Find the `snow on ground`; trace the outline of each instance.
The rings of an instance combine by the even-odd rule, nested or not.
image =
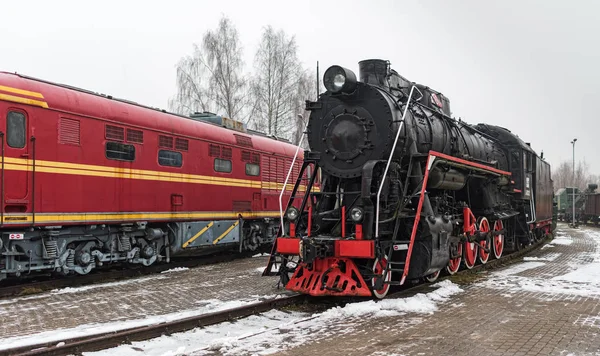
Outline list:
[[[523,260],[526,261],[554,261],[554,260],[562,255],[561,253],[549,253],[539,257],[524,257]]]
[[[587,297],[600,298],[600,232],[586,229],[583,233],[596,244],[595,251],[581,254],[577,263],[563,263],[565,270],[564,274],[552,277],[545,276],[535,277],[517,275],[522,272],[545,265],[543,261],[552,262],[562,254],[558,253],[548,253],[539,257],[525,257],[524,262],[503,270],[491,273],[491,277],[484,281],[476,284],[477,286],[502,290],[504,296],[511,297],[511,295],[519,291],[526,291],[557,295],[562,294]],[[556,238],[543,247],[554,247],[558,245],[568,246],[573,243],[573,238],[564,232],[559,230]]]
[[[198,307],[194,309],[175,313],[160,315],[149,316],[145,318],[114,322],[94,324],[86,324],[78,326],[74,328],[57,329],[35,334],[6,338],[0,338],[0,350],[21,346],[30,345],[41,343],[58,341],[62,339],[93,335],[107,332],[120,330],[176,320],[238,307],[252,303],[256,303],[265,299],[278,298],[282,296],[270,296],[250,296],[245,299],[235,300],[226,302],[214,299],[198,301]]]
[[[270,254],[268,253],[258,253],[260,254],[256,254],[252,256],[253,258],[260,257],[270,256]]]
[[[108,288],[116,286],[146,282],[150,280],[157,280],[169,278],[165,276],[152,276],[148,277],[144,277],[114,282],[102,283],[78,287],[67,287],[58,289],[54,289],[48,292],[27,296],[3,300],[0,300],[0,314],[2,311],[2,305],[6,305],[28,300],[47,298],[53,295],[68,294],[85,292],[93,289],[104,288]]]
[[[330,334],[351,333],[355,331],[353,324],[358,326],[365,316],[374,317],[401,316],[409,313],[420,314],[431,314],[438,310],[438,304],[448,301],[452,296],[463,291],[462,289],[447,279],[431,286],[436,287],[435,291],[406,298],[386,299],[379,301],[368,301],[348,304],[343,307],[333,308],[320,313],[311,314],[299,312],[286,312],[274,310],[262,314],[241,319],[233,323],[224,323],[145,341],[96,352],[84,353],[84,355],[111,356],[116,354],[124,356],[135,355],[204,355],[217,352],[223,355],[262,355],[272,353],[300,345],[318,336],[325,337]],[[412,322],[417,323],[421,319],[412,317]]]
[[[163,274],[168,273],[170,273],[184,271],[189,270],[189,268],[187,267],[178,267],[171,269],[160,272]]]
[[[543,262],[526,262],[517,264],[508,268],[494,272],[491,274],[494,278],[499,277],[512,276],[534,268],[540,267],[546,264]]]

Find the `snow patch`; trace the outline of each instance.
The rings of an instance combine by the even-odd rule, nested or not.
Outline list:
[[[50,291],[50,293],[56,295],[77,293],[100,288],[106,288],[123,285],[144,282],[151,280],[162,279],[167,278],[163,276],[153,276],[151,277],[146,277],[115,282],[105,283],[91,285],[79,287],[68,287],[60,289],[55,289]]]
[[[315,340],[316,335],[324,337],[355,332],[351,319],[359,321],[365,316],[374,317],[383,317],[393,315],[404,315],[408,313],[430,314],[438,310],[437,304],[448,301],[450,297],[464,290],[447,279],[431,286],[438,288],[428,293],[416,295],[408,298],[388,299],[347,304],[343,307],[333,308],[321,313],[311,314],[299,312],[286,312],[274,310],[262,314],[241,319],[233,323],[224,323],[153,339],[91,353],[84,353],[84,355],[111,356],[116,354],[124,356],[145,354],[150,356],[191,354],[202,355],[218,353],[225,356],[234,355],[263,355],[277,352]],[[420,323],[422,319],[415,317],[400,319],[408,324]]]
[[[554,238],[551,242],[554,245],[571,245],[573,242],[572,238],[570,236],[566,235],[562,236],[559,236]]]
[[[252,256],[253,258],[262,257],[268,256],[271,254],[267,253],[258,253],[260,254],[256,254]]]
[[[561,253],[549,253],[540,257],[524,257],[525,262],[503,271],[493,273],[492,278],[474,285],[503,291],[504,297],[511,297],[512,294],[524,291],[540,293],[540,298],[548,298],[548,295],[557,296],[577,296],[600,299],[600,232],[585,230],[585,238],[593,241],[596,245],[593,251],[580,253],[577,259],[569,263],[561,263],[563,274],[557,276],[539,275],[535,277],[529,277],[516,276],[520,272],[543,265],[545,261],[551,262],[559,257]],[[552,244],[568,246],[574,242],[573,238],[565,233],[559,231]],[[543,247],[555,247],[552,245],[546,245]]]
[[[260,300],[276,298],[281,296],[271,296],[253,297],[246,299],[227,301],[222,301],[214,299],[201,301],[202,305],[194,309],[181,312],[153,316],[149,316],[145,318],[115,322],[95,324],[86,324],[71,328],[57,329],[34,334],[4,338],[0,338],[0,350],[17,347],[49,342],[54,342],[68,338],[73,338],[92,335],[138,327],[176,320],[180,319],[238,307],[252,303],[260,302]]]
[[[379,301],[368,301],[349,304],[343,307],[336,307],[323,312],[323,316],[329,318],[341,318],[371,316],[379,317],[386,316],[402,315],[408,312],[431,314],[437,310],[437,302],[443,302],[453,295],[464,291],[449,280],[445,280],[433,285],[440,288],[432,292],[425,294],[420,293],[414,296],[407,298],[392,298]]]
[[[557,258],[563,254],[559,253],[550,253],[543,256],[537,257],[524,257],[523,260],[526,261],[553,261]]]
[[[492,277],[509,276],[515,275],[528,270],[546,265],[544,262],[524,262],[508,268],[503,270],[497,271],[492,273]]]
[[[600,262],[595,262],[583,266],[573,271],[561,276],[554,277],[553,280],[562,280],[571,282],[588,283],[595,284],[600,286]]]
[[[161,272],[161,274],[177,272],[189,270],[189,268],[187,267],[177,267],[172,269],[166,270]]]

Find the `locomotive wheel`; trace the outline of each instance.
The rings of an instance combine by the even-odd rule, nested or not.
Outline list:
[[[436,281],[440,275],[441,274],[441,270],[438,270],[438,271],[431,274],[423,278],[426,282],[432,283]]]
[[[480,248],[479,247],[478,259],[482,264],[486,264],[489,258],[490,254],[491,253],[484,251],[484,247],[489,249],[491,245],[491,240],[489,237],[485,239],[487,240],[480,241],[479,245],[483,248]],[[481,232],[490,232],[490,227],[488,219],[485,217],[481,217],[477,224]]]
[[[464,252],[465,250],[463,261],[464,266],[468,269],[472,269],[474,267],[477,260],[478,250],[478,244],[474,242],[468,242],[468,241],[464,243]]]
[[[373,295],[379,299],[383,299],[388,293],[391,285],[387,283],[383,283],[383,285],[380,289],[376,289],[376,283],[382,279],[382,277],[374,276],[371,281],[372,291],[373,289]],[[388,260],[386,254],[380,260],[379,258],[374,261],[373,270],[374,275],[382,275],[387,265]],[[392,271],[388,271],[384,278],[384,282],[388,282],[391,280]]]
[[[497,259],[501,257],[503,252],[504,246],[504,236],[502,233],[501,235],[497,235],[493,237],[493,244],[492,249],[494,257]],[[499,231],[503,229],[503,224],[501,220],[497,220],[494,224],[494,231]]]
[[[460,268],[463,251],[463,245],[462,243],[458,243],[458,251],[457,251],[459,256],[453,259],[450,259],[447,266],[446,267],[446,271],[451,275],[455,274],[459,269]]]

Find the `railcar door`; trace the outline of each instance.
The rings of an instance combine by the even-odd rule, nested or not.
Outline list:
[[[4,161],[2,174],[3,196],[3,208],[5,213],[23,213],[27,211],[29,203],[28,197],[29,189],[29,174],[33,163],[30,156],[30,143],[28,139],[29,125],[30,118],[28,114],[25,110],[9,107],[3,115],[6,119],[5,132],[3,146],[3,159]]]

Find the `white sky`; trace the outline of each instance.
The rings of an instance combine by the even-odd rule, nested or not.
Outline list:
[[[586,158],[594,173],[600,173],[600,157],[597,153],[598,114],[595,109],[600,79],[600,3],[592,0],[567,1],[519,0],[499,1],[462,0],[392,1],[377,0],[363,1],[227,1],[140,1],[71,1],[55,0],[51,1],[3,1],[1,8],[0,70],[20,73],[77,86],[158,107],[167,108],[168,99],[175,94],[175,66],[180,58],[191,53],[193,42],[199,43],[204,31],[215,28],[223,13],[233,20],[240,33],[249,72],[262,27],[269,24],[297,37],[300,58],[306,66],[314,67],[319,60],[322,74],[329,65],[340,64],[358,72],[358,60],[369,58],[389,59],[394,69],[409,79],[432,87],[449,97],[453,114],[470,123],[482,122],[504,126],[517,134],[556,166],[561,160],[571,160],[573,137],[577,137],[576,160]]]

